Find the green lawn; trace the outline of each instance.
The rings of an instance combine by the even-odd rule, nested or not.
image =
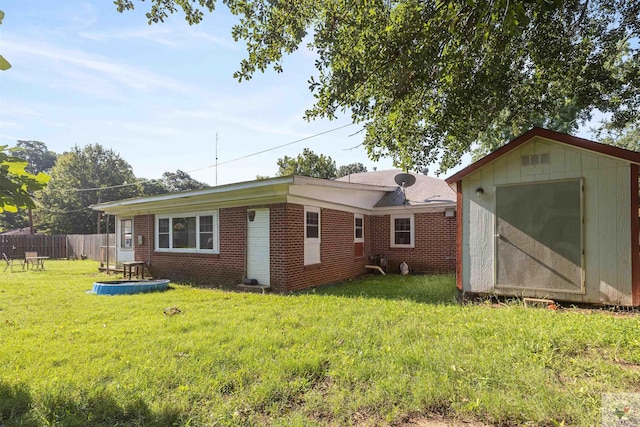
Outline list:
[[[527,309],[521,305],[457,304],[453,277],[378,276],[292,295],[267,295],[196,289],[177,285],[167,292],[126,296],[98,296],[87,293],[94,281],[107,277],[97,273],[97,263],[88,261],[49,261],[46,270],[0,274],[0,426],[45,425],[76,426],[95,425],[276,425],[280,426],[399,425],[410,417],[428,417],[434,414],[451,419],[476,420],[499,425],[597,425],[602,392],[640,392],[640,316],[602,311]],[[167,317],[166,307],[177,307],[181,312]]]

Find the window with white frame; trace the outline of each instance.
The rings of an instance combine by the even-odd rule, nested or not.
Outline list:
[[[391,247],[400,247],[413,248],[415,240],[415,231],[414,218],[413,214],[400,214],[398,215],[391,215]]]
[[[304,211],[305,224],[304,247],[304,265],[316,264],[320,263],[321,226],[321,208],[305,206]]]
[[[206,212],[186,213],[167,215],[156,215],[156,250],[161,251],[190,252],[219,253],[218,228],[218,211],[210,211]]]
[[[120,245],[121,249],[133,249],[133,238],[132,219],[124,219],[120,221]]]
[[[364,242],[364,216],[361,214],[354,214],[354,242]]]

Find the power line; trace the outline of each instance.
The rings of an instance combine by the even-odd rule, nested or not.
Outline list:
[[[281,148],[287,146],[291,145],[323,135],[348,127],[354,125],[353,122],[345,125],[322,132],[309,136],[290,142],[276,146],[260,151],[249,154],[233,159],[223,162],[218,162],[217,164],[191,170],[186,172],[189,173],[196,172],[202,170],[230,163],[241,160],[261,154]]]
[[[223,162],[216,162],[216,164],[203,167],[187,171],[187,173],[191,173],[215,167],[217,171],[218,166],[227,164],[265,153],[271,151],[321,136],[353,125],[355,123],[351,123],[318,133],[283,144],[266,149]],[[88,188],[50,188],[50,191],[74,191],[79,192],[103,190],[118,188],[137,185],[138,183],[151,181],[145,178],[141,178],[131,183],[128,183],[116,185]],[[76,211],[68,211],[72,213]]]
[[[149,181],[145,178],[140,178],[132,183],[128,183],[110,186],[97,187],[89,188],[51,188],[52,191],[74,191],[78,192],[89,191],[104,190],[108,189],[119,188],[136,185],[141,182]]]
[[[80,212],[91,208],[87,207],[89,206],[78,209],[63,211],[65,210],[56,210],[49,208],[48,208],[41,204],[38,200],[34,199],[33,200],[34,202],[37,207],[45,211],[53,213],[71,213]]]

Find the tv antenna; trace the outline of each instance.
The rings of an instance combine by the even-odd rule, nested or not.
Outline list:
[[[215,186],[219,185],[218,184],[218,132],[216,132],[216,136],[215,153]]]
[[[415,184],[417,178],[413,175],[408,173],[401,173],[394,176],[394,181],[402,188],[404,200],[403,203],[407,204],[406,192],[406,188],[411,186]]]

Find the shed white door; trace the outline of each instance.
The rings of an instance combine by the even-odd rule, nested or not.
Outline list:
[[[582,243],[582,181],[576,180],[541,182],[500,186],[496,188],[496,285],[502,287],[576,293],[584,293]]]
[[[247,278],[257,280],[260,285],[270,285],[270,249],[269,226],[269,209],[261,209],[259,210],[249,210],[247,213]]]

